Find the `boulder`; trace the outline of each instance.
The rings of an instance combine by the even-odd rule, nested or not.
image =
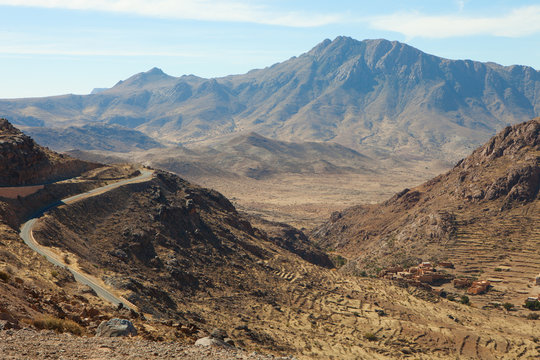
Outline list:
[[[228,347],[232,346],[228,344],[222,340],[214,338],[209,336],[210,337],[205,337],[198,339],[195,343],[196,346],[206,346],[211,347],[209,346],[220,347]]]
[[[132,322],[126,319],[121,319],[115,318],[110,320],[101,322],[96,331],[96,337],[109,337],[132,336],[137,336],[137,331]]]

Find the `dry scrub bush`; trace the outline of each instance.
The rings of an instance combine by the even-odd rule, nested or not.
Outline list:
[[[61,319],[51,316],[44,316],[33,320],[32,323],[36,328],[43,330],[53,330],[56,332],[61,333],[68,332],[79,336],[83,334],[84,330],[80,325],[73,321],[68,319]]]

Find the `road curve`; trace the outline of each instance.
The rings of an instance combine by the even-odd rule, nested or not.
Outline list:
[[[84,274],[61,261],[52,251],[37,243],[33,236],[32,231],[39,219],[46,211],[61,205],[71,204],[89,197],[98,195],[127,184],[148,181],[153,177],[153,171],[142,169],[140,175],[134,178],[124,180],[98,188],[94,189],[90,191],[66,198],[50,205],[41,210],[21,226],[20,231],[20,236],[31,249],[43,256],[50,262],[55,265],[65,268],[72,273],[76,281],[86,285],[93,289],[99,297],[115,305],[121,304],[130,309],[137,311],[137,307],[121,297],[114,294],[98,283],[97,279],[91,276]]]

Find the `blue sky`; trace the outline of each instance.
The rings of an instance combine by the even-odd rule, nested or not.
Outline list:
[[[521,64],[540,69],[540,4],[538,0],[400,0],[356,1],[280,0],[0,0],[0,98],[43,96],[69,93],[86,94],[96,87],[110,87],[120,80],[155,66],[174,76],[193,74],[204,77],[213,77],[247,72],[251,69],[265,67],[305,52],[326,38],[344,35],[360,40],[370,38],[383,38],[405,42],[426,52],[447,58],[497,62],[504,65]]]

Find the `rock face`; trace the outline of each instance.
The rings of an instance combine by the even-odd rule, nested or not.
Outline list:
[[[96,331],[96,337],[111,337],[132,336],[137,336],[137,331],[131,321],[124,319],[115,318],[110,320],[101,322]]]
[[[406,44],[379,39],[359,41],[346,37],[338,37],[332,41],[325,40],[308,52],[264,69],[251,71],[246,74],[214,79],[206,79],[193,76],[171,77],[156,69],[135,75],[107,90],[84,96],[69,95],[51,98],[7,100],[0,101],[0,109],[16,120],[18,124],[49,127],[87,124],[95,121],[126,126],[175,143],[208,139],[243,131],[252,131],[274,139],[294,141],[332,141],[359,151],[371,150],[385,154],[398,153],[405,157],[412,153],[455,161],[508,124],[512,124],[538,116],[540,75],[537,70],[524,66],[503,66],[466,60],[450,60],[427,54]],[[35,117],[19,115],[31,111]]]
[[[48,182],[74,176],[91,169],[98,165],[85,162],[54,153],[37,145],[32,139],[14,127],[5,119],[0,119],[0,186],[5,186],[28,185]]]
[[[468,241],[476,243],[482,254],[499,250],[503,259],[510,249],[537,249],[540,244],[536,233],[540,217],[538,212],[540,183],[540,117],[530,121],[506,128],[455,166],[452,170],[413,189],[406,189],[381,204],[352,207],[334,215],[327,223],[312,233],[312,239],[325,248],[329,248],[353,259],[359,269],[374,270],[381,265],[385,267],[394,264],[410,264],[422,259],[432,259],[442,256],[455,256],[467,252]],[[511,247],[505,244],[509,241],[513,242]]]

